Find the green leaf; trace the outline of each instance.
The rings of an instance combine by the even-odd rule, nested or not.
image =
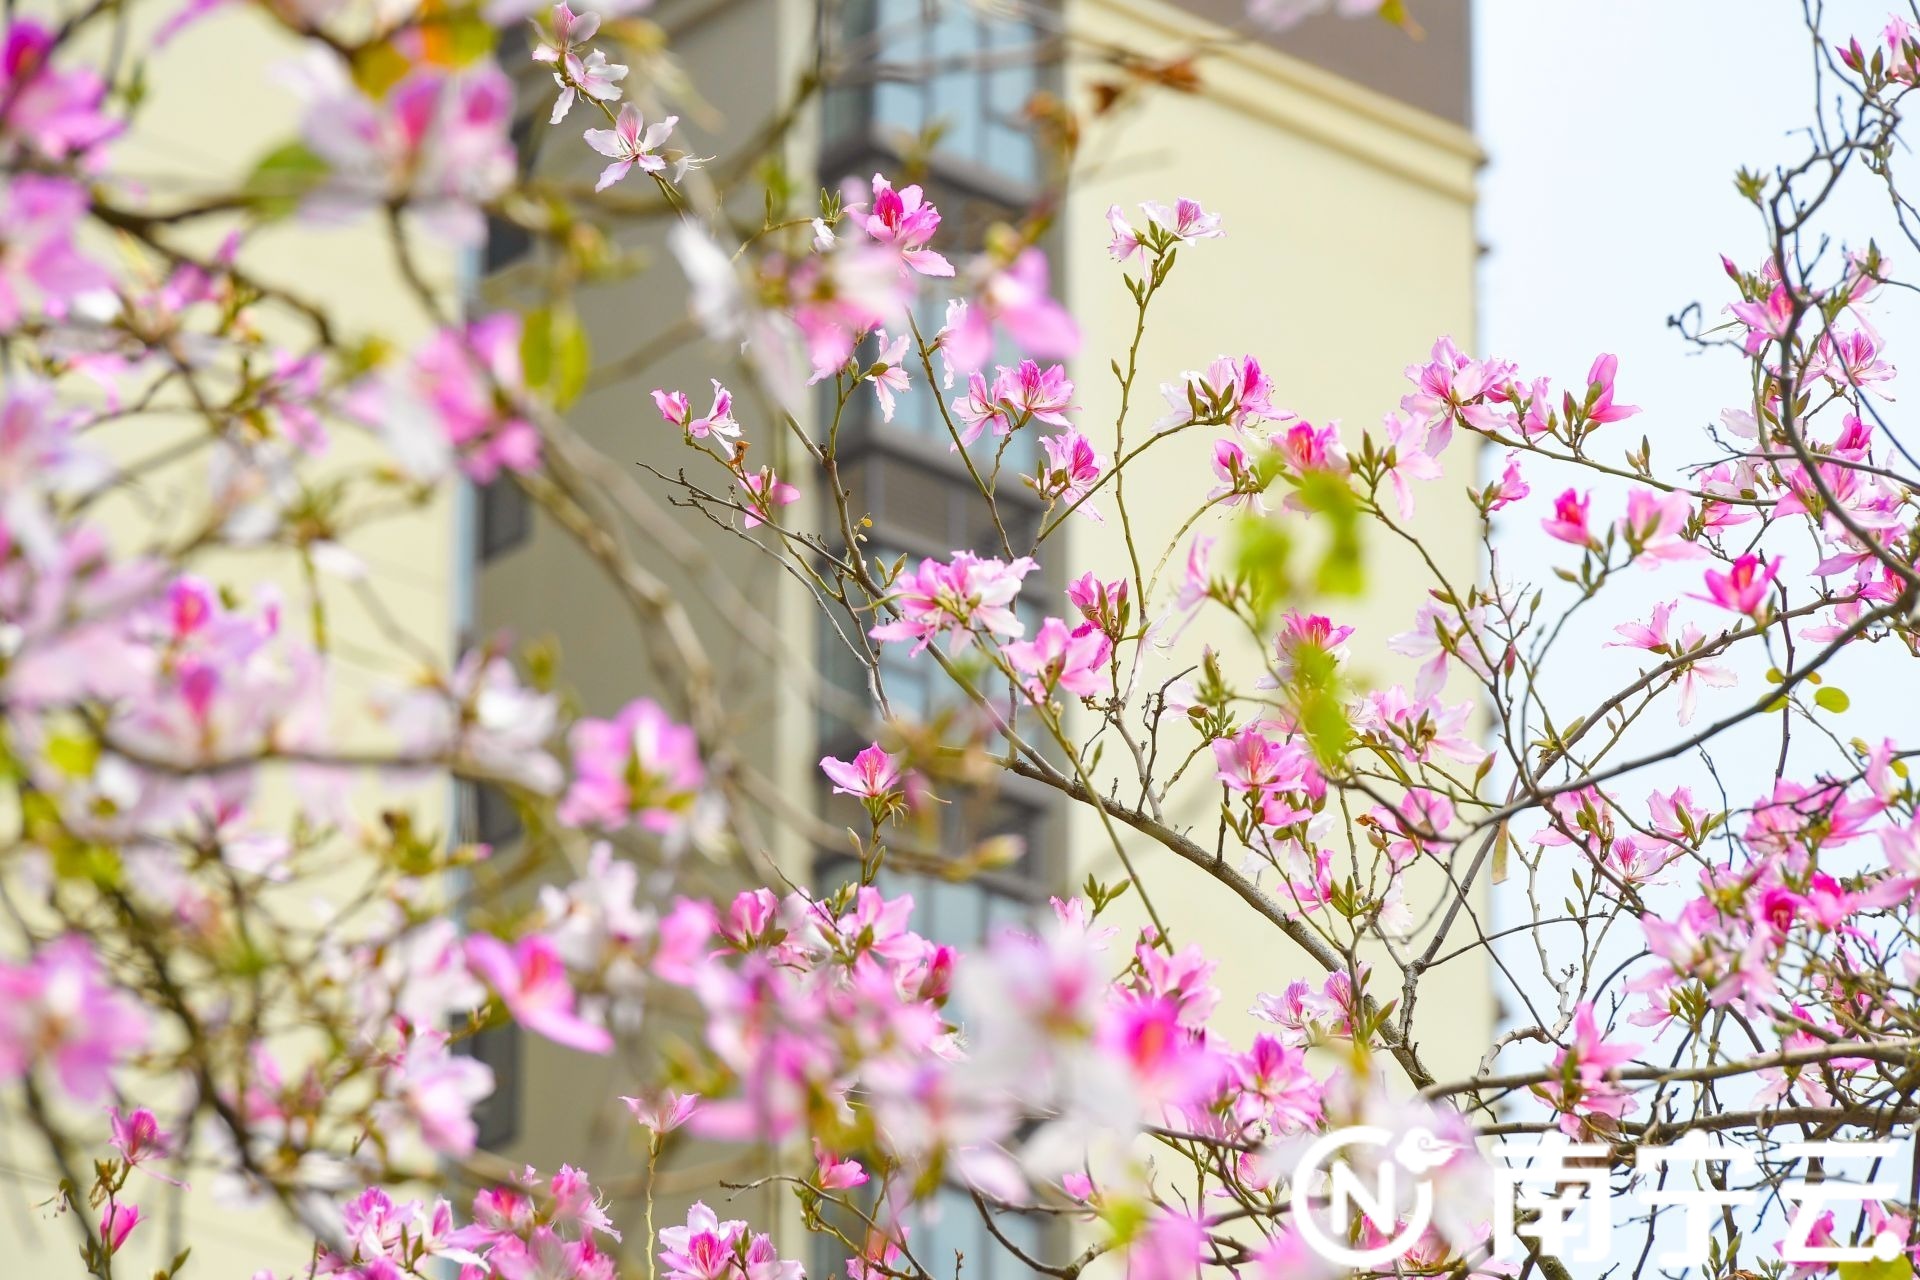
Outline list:
[[[1852,1262],[1839,1262],[1838,1267],[1839,1280],[1912,1280],[1915,1273],[1910,1259],[1900,1256],[1887,1260],[1872,1260]]]
[[[566,409],[582,393],[591,365],[590,340],[571,306],[563,305],[555,308],[540,307],[526,313],[523,319],[521,354],[524,378],[529,387],[547,392],[559,409]]]
[[[572,309],[568,308],[555,314],[555,376],[553,395],[556,407],[563,410],[570,406],[583,391],[591,365],[591,348],[587,332]]]
[[[303,143],[295,140],[268,152],[256,165],[245,181],[243,188],[259,219],[273,220],[290,216],[305,197],[330,174],[329,165]]]
[[[521,339],[521,356],[523,376],[527,386],[534,388],[545,388],[551,379],[553,360],[552,335],[552,313],[548,307],[540,307],[526,313],[523,317]]]
[[[1815,695],[1815,701],[1821,708],[1836,714],[1844,712],[1850,707],[1850,699],[1846,693],[1835,687],[1823,687]]]

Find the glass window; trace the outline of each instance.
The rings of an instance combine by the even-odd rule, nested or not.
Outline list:
[[[877,0],[850,8],[847,36],[851,47],[872,49],[872,57],[853,68],[849,84],[829,96],[826,122],[830,139],[867,135],[896,147],[937,129],[933,157],[973,166],[1006,182],[1034,182],[1037,168],[1032,135],[1024,120],[1025,107],[1039,83],[1036,71],[1047,32],[1035,22],[1014,14],[986,14],[952,0]]]
[[[525,543],[530,536],[532,523],[531,500],[511,478],[504,476],[477,488],[476,516],[478,524],[477,539],[479,556],[483,564]]]

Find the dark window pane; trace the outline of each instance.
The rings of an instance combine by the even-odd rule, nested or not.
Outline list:
[[[517,812],[510,799],[503,793],[493,787],[479,786],[474,789],[477,839],[497,849],[514,843],[521,837],[523,829]]]
[[[522,489],[508,477],[502,477],[477,489],[478,554],[483,563],[523,544],[531,534],[531,501]]]
[[[494,1074],[495,1092],[475,1106],[473,1113],[478,1129],[478,1144],[482,1149],[497,1150],[518,1138],[521,1120],[520,1089],[522,1046],[520,1029],[517,1024],[508,1023],[480,1031],[461,1043],[461,1050],[491,1068]]]
[[[533,242],[530,234],[518,224],[489,215],[486,221],[486,236],[483,257],[483,272],[491,275],[518,261],[529,253]]]

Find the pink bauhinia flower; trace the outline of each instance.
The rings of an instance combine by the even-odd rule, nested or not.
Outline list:
[[[1576,404],[1568,392],[1564,409],[1569,422],[1582,418],[1591,425],[1605,425],[1623,420],[1641,412],[1637,406],[1614,404],[1614,384],[1618,361],[1616,355],[1602,354],[1595,359],[1589,371],[1587,392],[1584,402]]]
[[[1064,359],[1076,354],[1080,344],[1079,328],[1067,311],[1049,293],[1049,270],[1043,252],[1029,246],[1003,266],[983,258],[977,270],[978,283],[972,296],[949,313],[949,322],[939,338],[947,361],[957,371],[970,372],[980,369],[993,352],[993,329],[1003,329],[1027,355],[1047,359]]]
[[[627,1106],[635,1121],[659,1138],[681,1127],[693,1114],[701,1102],[700,1095],[668,1089],[649,1097],[622,1096],[620,1100]]]
[[[850,205],[847,210],[856,225],[876,241],[897,249],[903,262],[919,274],[931,277],[950,277],[955,273],[948,259],[926,247],[940,226],[941,216],[937,208],[925,199],[921,186],[911,185],[895,191],[888,179],[877,173],[872,178],[872,206]]]
[[[1343,643],[1354,634],[1352,626],[1336,625],[1326,616],[1290,610],[1283,618],[1274,639],[1274,664],[1272,681],[1282,684],[1292,681],[1304,657],[1320,654],[1336,665],[1345,661],[1348,655]]]
[[[1590,547],[1594,540],[1588,525],[1588,518],[1591,496],[1569,488],[1555,499],[1553,515],[1542,521],[1542,527],[1553,538],[1581,547]]]
[[[108,84],[92,70],[80,67],[64,69],[53,66],[54,34],[37,21],[10,18],[0,45],[0,133],[0,155],[11,161],[21,148],[58,164],[116,136],[124,126],[102,110]]]
[[[108,1254],[118,1253],[142,1218],[142,1213],[137,1205],[115,1200],[110,1202],[103,1210],[98,1226],[98,1234]]]
[[[949,563],[924,558],[916,569],[895,582],[893,600],[901,615],[897,619],[872,628],[868,635],[882,641],[913,641],[916,654],[944,635],[950,652],[958,652],[971,645],[976,629],[1009,639],[1023,635],[1024,625],[1010,608],[1025,577],[1039,566],[1028,556],[1009,562],[982,558],[965,551],[956,552]]]
[[[1097,631],[1071,631],[1060,618],[1050,617],[1044,620],[1032,639],[1006,644],[1004,654],[1015,670],[1030,677],[1026,688],[1035,702],[1045,702],[1056,688],[1075,696],[1092,697],[1107,685],[1106,667],[1111,647],[1105,636]]]
[[[1031,481],[1036,491],[1050,502],[1074,507],[1078,512],[1096,523],[1103,523],[1103,518],[1093,504],[1081,501],[1094,487],[1102,475],[1105,461],[1095,450],[1091,442],[1077,430],[1069,430],[1057,435],[1040,437],[1039,441],[1046,456],[1036,475]]]
[[[1124,577],[1112,580],[1103,580],[1088,572],[1067,586],[1066,595],[1085,620],[1082,625],[1092,627],[1116,642],[1125,629],[1130,615],[1128,582]]]
[[[1678,492],[1662,494],[1643,487],[1636,487],[1628,495],[1625,513],[1619,521],[1620,532],[1642,562],[1653,564],[1700,558],[1708,554],[1705,548],[1686,540],[1684,536],[1694,509],[1686,494]]]
[[[1190,243],[1200,239],[1224,237],[1220,215],[1207,213],[1197,201],[1182,197],[1178,199],[1172,211],[1158,202],[1143,202],[1141,206],[1150,221],[1180,243]]]
[[[780,479],[772,467],[767,466],[754,473],[740,473],[739,479],[744,495],[742,518],[742,526],[747,529],[774,522],[779,508],[797,502],[801,494],[798,487]]]
[[[147,1044],[147,1018],[141,1009],[109,983],[90,943],[81,935],[71,933],[41,948],[23,965],[0,964],[0,1080],[17,1080],[39,1065],[50,1067],[62,1091],[78,1102],[95,1102],[109,1090],[113,1069]]]
[[[1178,382],[1162,383],[1160,390],[1171,409],[1153,425],[1156,431],[1170,430],[1199,421],[1218,421],[1244,431],[1263,421],[1285,422],[1296,416],[1271,404],[1275,387],[1255,356],[1247,355],[1237,359],[1223,355],[1212,361],[1204,371],[1187,371]]]
[[[608,63],[603,52],[594,49],[582,56],[581,48],[598,30],[601,19],[599,14],[591,12],[575,15],[565,2],[554,6],[545,25],[534,23],[538,41],[530,56],[535,61],[555,66],[554,79],[560,90],[548,123],[556,125],[562,122],[580,93],[599,101],[610,101],[620,96],[618,84],[628,73],[627,66]]]
[[[558,810],[559,820],[570,825],[592,825],[614,831],[631,824],[661,835],[684,825],[706,779],[696,734],[646,698],[630,702],[613,721],[582,717],[568,733],[575,777]]]
[[[1793,300],[1784,285],[1775,284],[1764,301],[1735,303],[1728,306],[1728,310],[1749,329],[1743,345],[1749,355],[1760,354],[1769,344],[1788,337],[1792,322]]]
[[[902,773],[900,761],[888,753],[876,742],[858,753],[850,763],[830,756],[820,759],[819,767],[833,785],[833,794],[843,794],[863,799],[881,799],[897,793],[901,789]]]
[[[632,103],[623,104],[612,129],[588,129],[583,135],[585,141],[596,151],[614,161],[603,169],[596,183],[595,191],[601,191],[623,179],[636,166],[646,173],[656,174],[664,172],[669,165],[665,157],[656,154],[658,148],[668,139],[679,117],[670,115],[649,127]]]
[[[970,445],[990,426],[995,435],[1009,435],[1014,429],[1015,414],[999,397],[998,382],[990,384],[982,373],[976,371],[968,375],[966,395],[955,398],[950,405],[951,412],[964,424],[958,431],[959,440],[949,448],[956,450],[963,445]]]
[[[678,390],[670,392],[655,388],[651,395],[664,421],[681,430],[690,438],[696,440],[717,439],[722,450],[730,457],[741,432],[740,424],[733,417],[733,398],[727,388],[716,379],[710,379],[713,390],[712,405],[705,416],[694,417],[690,397]]]
[[[1415,507],[1411,480],[1432,481],[1443,474],[1435,453],[1445,445],[1445,438],[1437,436],[1427,423],[1403,411],[1387,415],[1385,422],[1387,450],[1391,463],[1381,475],[1392,487],[1398,512],[1402,520],[1411,520]]]
[[[880,350],[873,365],[869,367],[866,377],[871,383],[882,412],[883,421],[889,422],[893,420],[897,395],[906,393],[909,389],[909,374],[905,364],[909,335],[903,334],[890,341],[885,329],[876,332]]]
[[[8,249],[0,258],[0,326],[11,329],[35,309],[55,318],[65,316],[73,304],[88,294],[108,288],[112,279],[107,271],[81,252],[72,240],[90,203],[84,187],[63,178],[26,173],[0,179],[0,241]]]
[[[153,1112],[145,1108],[137,1108],[123,1117],[117,1106],[109,1106],[111,1143],[129,1168],[141,1168],[152,1177],[175,1186],[184,1187],[184,1183],[144,1167],[149,1161],[164,1159],[173,1154],[173,1136],[160,1126]]]
[[[995,387],[996,397],[1012,406],[1021,417],[1059,427],[1072,427],[1066,413],[1079,409],[1073,402],[1075,386],[1063,365],[1054,364],[1043,367],[1033,360],[1023,360],[1013,370],[1002,366],[997,369]]]
[[[1747,616],[1756,616],[1767,599],[1769,588],[1782,567],[1783,559],[1777,556],[1763,565],[1759,556],[1750,553],[1738,557],[1725,573],[1710,569],[1705,572],[1706,595],[1694,597]]]
[[[743,1244],[747,1223],[737,1220],[722,1221],[702,1202],[696,1201],[690,1208],[685,1225],[663,1228],[659,1234],[659,1259],[665,1269],[664,1280],[727,1280],[736,1267],[737,1246]]]
[[[437,480],[453,461],[475,482],[489,483],[503,471],[526,473],[538,465],[542,445],[538,431],[515,404],[527,393],[520,355],[521,321],[515,313],[500,312],[440,331],[422,345],[405,367],[367,378],[349,393],[348,404],[354,415],[381,434],[410,474],[423,481]]]
[[[1106,216],[1111,234],[1108,247],[1109,253],[1115,261],[1124,264],[1127,260],[1136,256],[1144,257],[1144,246],[1139,232],[1132,227],[1120,205],[1116,204],[1109,207]]]
[[[1251,462],[1245,449],[1232,438],[1223,438],[1215,442],[1212,453],[1212,468],[1218,483],[1206,495],[1208,501],[1231,507],[1246,507],[1264,513],[1267,507],[1262,495],[1270,479]]]
[[[608,1054],[613,1046],[612,1036],[603,1028],[580,1017],[575,1011],[575,994],[560,957],[550,941],[538,934],[525,937],[511,947],[491,935],[477,934],[466,939],[466,955],[469,966],[494,989],[513,1018],[523,1027],[562,1045],[589,1053]]]
[[[823,1190],[845,1190],[863,1185],[869,1180],[866,1171],[856,1159],[842,1159],[827,1149],[816,1136],[813,1141],[816,1166],[814,1184]]]
[[[307,105],[301,128],[305,142],[328,166],[327,177],[302,205],[303,212],[324,219],[354,216],[402,203],[415,210],[434,230],[463,245],[476,245],[484,238],[485,224],[479,207],[512,186],[517,164],[511,139],[512,87],[504,73],[489,60],[456,75],[433,66],[420,66],[375,102],[349,80],[341,59],[329,50],[317,49],[292,71],[293,87]]]
[[[1509,451],[1505,459],[1503,470],[1499,480],[1489,487],[1484,498],[1486,510],[1490,513],[1528,496],[1532,491],[1522,473],[1518,451]]]
[[[469,1055],[450,1052],[445,1035],[428,1027],[415,1032],[384,1078],[382,1092],[386,1100],[377,1109],[384,1124],[396,1132],[400,1123],[412,1123],[429,1149],[457,1159],[471,1155],[477,1143],[478,1127],[473,1117],[474,1108],[493,1093],[495,1082],[493,1069]]]
[[[1618,1121],[1638,1107],[1637,1101],[1611,1077],[1618,1068],[1632,1061],[1640,1051],[1639,1045],[1609,1043],[1597,1022],[1592,1002],[1583,1002],[1576,1007],[1571,1042],[1556,1053],[1552,1065],[1558,1077],[1534,1089],[1560,1112],[1559,1127],[1572,1138],[1586,1133],[1617,1133]]]

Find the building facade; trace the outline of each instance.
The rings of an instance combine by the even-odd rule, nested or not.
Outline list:
[[[828,35],[856,57],[811,126],[797,131],[785,159],[800,189],[924,165],[923,183],[946,215],[938,248],[956,259],[1042,196],[1052,175],[1026,104],[1041,90],[1082,108],[1112,67],[1088,50],[1120,45],[1163,60],[1205,47],[1198,86],[1088,125],[1076,170],[1054,210],[1054,287],[1086,333],[1076,377],[1082,429],[1107,451],[1119,394],[1105,364],[1130,343],[1133,310],[1105,247],[1105,209],[1189,195],[1225,217],[1229,241],[1183,253],[1175,282],[1155,304],[1133,413],[1140,431],[1160,412],[1154,385],[1224,353],[1257,352],[1279,386],[1278,400],[1310,419],[1373,423],[1405,390],[1398,372],[1445,333],[1470,347],[1474,333],[1476,147],[1469,119],[1468,12],[1464,0],[1420,6],[1421,38],[1327,17],[1270,41],[1235,34],[1237,0],[1073,0],[1037,16],[907,0],[861,0],[847,8],[798,13],[747,3],[709,7],[677,29],[674,7],[656,11],[695,80],[715,94],[711,116],[686,120],[699,151],[717,155],[782,106],[776,90],[830,10],[848,27]],[[726,576],[756,605],[777,647],[744,632],[722,602],[691,592],[757,766],[827,819],[813,834],[776,836],[780,861],[797,883],[839,884],[845,877],[844,812],[831,808],[812,761],[857,750],[872,730],[862,669],[835,644],[814,603],[766,559],[726,539],[706,538],[700,571]],[[605,714],[644,687],[642,640],[561,534],[481,495],[475,626],[554,637],[586,705]],[[1096,816],[1010,778],[989,795],[951,798],[946,849],[1007,833],[1026,850],[1013,864],[957,883],[925,874],[883,874],[883,889],[915,893],[915,927],[964,948],[1085,880],[1122,878]],[[856,508],[873,516],[872,553],[886,560],[997,546],[991,520],[918,373],[889,424],[860,396],[841,427],[839,459]],[[537,1165],[593,1148],[621,1158],[606,1101],[634,1076],[633,1063],[593,1063],[528,1042],[503,1080],[501,1150]],[[1205,873],[1137,849],[1176,940],[1205,943],[1234,1013],[1301,973],[1269,926]],[[684,455],[646,399],[652,386],[704,387],[715,370],[713,350],[694,343],[639,376],[589,392],[570,418],[602,450],[673,472]],[[693,1196],[722,1197],[735,1215],[790,1222],[791,1200],[776,1188],[728,1194],[716,1186],[763,1168],[774,1153],[695,1149],[661,1179],[663,1221]],[[1470,1069],[1496,1015],[1489,977],[1472,958],[1421,1016],[1436,1031],[1421,1046],[1443,1068]],[[1413,604],[1394,588],[1412,567],[1381,547],[1364,598],[1324,604],[1356,629],[1353,660],[1364,678],[1398,673],[1384,637],[1407,627]],[[1132,520],[1144,547],[1165,545],[1205,487],[1211,439],[1197,431],[1164,445],[1153,469],[1194,480],[1131,493]],[[1473,459],[1462,449],[1415,525],[1441,562],[1472,574],[1478,528],[1462,495]],[[1126,557],[1115,526],[1078,522],[1023,593],[1028,613],[1062,612],[1060,566],[1116,573]],[[968,1275],[1016,1273],[959,1191],[915,1249],[924,1258],[965,1254]],[[642,346],[680,313],[653,314],[616,290],[583,303],[598,353]],[[930,716],[954,697],[937,669],[881,655],[895,709]],[[1218,799],[1208,785],[1170,797],[1171,821],[1203,822]],[[1023,488],[1000,485],[1001,518],[1013,529],[1041,514]],[[1066,1257],[1065,1245],[1014,1219],[1028,1253]],[[1031,440],[1019,440],[1002,467],[1028,469]],[[772,443],[773,461],[785,475],[799,466]],[[812,681],[836,696],[807,697]]]
[[[1044,89],[1079,107],[1104,71],[1087,49],[1122,44],[1165,59],[1204,46],[1200,84],[1091,128],[1079,171],[1055,209],[1055,289],[1085,328],[1085,357],[1074,370],[1086,432],[1104,449],[1118,401],[1105,361],[1130,341],[1131,312],[1101,234],[1107,205],[1190,196],[1225,215],[1230,241],[1185,256],[1141,352],[1147,386],[1226,353],[1258,352],[1288,405],[1309,418],[1370,421],[1399,398],[1397,372],[1444,332],[1468,347],[1474,335],[1474,176],[1479,160],[1468,121],[1467,0],[1415,5],[1427,35],[1418,45],[1372,25],[1318,19],[1277,42],[1238,33],[1238,0],[1071,0],[1043,11],[861,0],[842,11],[788,0],[664,1],[653,13],[706,99],[683,123],[695,150],[725,158],[782,109],[832,11],[832,44],[865,55],[791,135],[783,159],[798,189],[897,169],[912,149],[947,220],[940,247],[952,257],[978,246],[989,225],[1029,207],[1050,181],[1027,104]],[[662,502],[622,513],[616,535],[673,585],[710,650],[737,741],[755,769],[805,816],[770,833],[776,862],[798,883],[835,880],[835,824],[814,761],[862,743],[865,687],[821,635],[815,604],[771,559]],[[564,683],[586,712],[605,715],[651,688],[644,632],[569,539],[502,485],[426,513],[396,542],[357,549],[409,604],[408,625],[450,655],[463,640],[500,634],[557,644]],[[926,874],[888,876],[884,887],[916,894],[916,928],[965,947],[1093,875],[1118,878],[1094,817],[1013,781],[991,795],[955,798],[945,839],[958,849],[995,834],[1020,837],[1022,856],[962,883]],[[483,1119],[487,1146],[518,1164],[582,1163],[608,1184],[641,1168],[632,1126],[615,1101],[651,1068],[646,1058],[591,1059],[496,1033],[475,1048],[496,1067],[499,1088]],[[188,31],[154,67],[153,146],[190,149],[217,135],[240,166],[296,131],[296,104],[271,84],[270,68],[294,52],[245,11],[223,13]],[[857,505],[873,514],[875,547],[919,557],[986,545],[991,526],[921,384],[888,423],[856,415],[840,451]],[[247,249],[253,263],[402,341],[426,332],[427,318],[399,310],[404,291],[379,232],[283,227]],[[1284,946],[1209,877],[1141,852],[1177,939],[1205,941],[1234,1011],[1295,975]],[[592,380],[569,420],[610,458],[674,471],[682,455],[647,396],[653,386],[705,387],[714,352],[689,340],[637,373]],[[581,289],[577,300],[597,357],[612,369],[683,322],[682,297],[647,279]],[[289,1265],[305,1244],[270,1215],[224,1215],[199,1188],[186,1203],[199,1273],[224,1276]],[[694,1196],[726,1201],[735,1215],[791,1224],[789,1196],[720,1189],[768,1167],[777,1152],[695,1147],[660,1175],[660,1222]],[[447,291],[509,303],[539,263],[502,227],[477,263],[438,253],[433,268]],[[1375,592],[1342,608],[1361,671],[1390,669],[1383,638],[1407,625],[1392,560],[1370,566]],[[1462,973],[1458,997],[1433,1011],[1438,1062],[1464,1068],[1495,1014],[1486,975]],[[1015,1273],[962,1203],[932,1227],[922,1257],[964,1252],[972,1277]],[[1476,548],[1468,513],[1433,503],[1418,527],[1442,561],[1471,574]],[[477,790],[449,801],[462,835],[505,845],[520,837],[512,808]],[[1165,543],[1203,485],[1198,481],[1132,497],[1143,542]],[[1052,563],[1111,571],[1125,555],[1112,530],[1080,524]],[[52,1226],[0,1213],[0,1236],[54,1262],[69,1242]],[[190,72],[195,64],[259,68],[260,106],[235,114],[229,84]],[[935,713],[942,692],[903,667],[890,686],[902,710]],[[530,166],[550,85],[535,67],[523,85]],[[1157,465],[1206,476],[1206,440],[1172,440]],[[1031,611],[1060,611],[1057,568],[1028,580]],[[681,868],[683,888],[725,888],[727,873],[694,859]],[[334,609],[342,635],[375,628],[345,593]],[[658,233],[642,229],[620,247],[670,264]],[[1198,791],[1173,798],[1198,821],[1211,801]],[[1038,518],[1007,485],[1007,519]],[[762,430],[782,472],[800,470]],[[650,1010],[671,1033],[679,1010]],[[632,1201],[615,1207],[616,1220],[638,1221]],[[1057,1242],[1017,1241],[1043,1255]]]

